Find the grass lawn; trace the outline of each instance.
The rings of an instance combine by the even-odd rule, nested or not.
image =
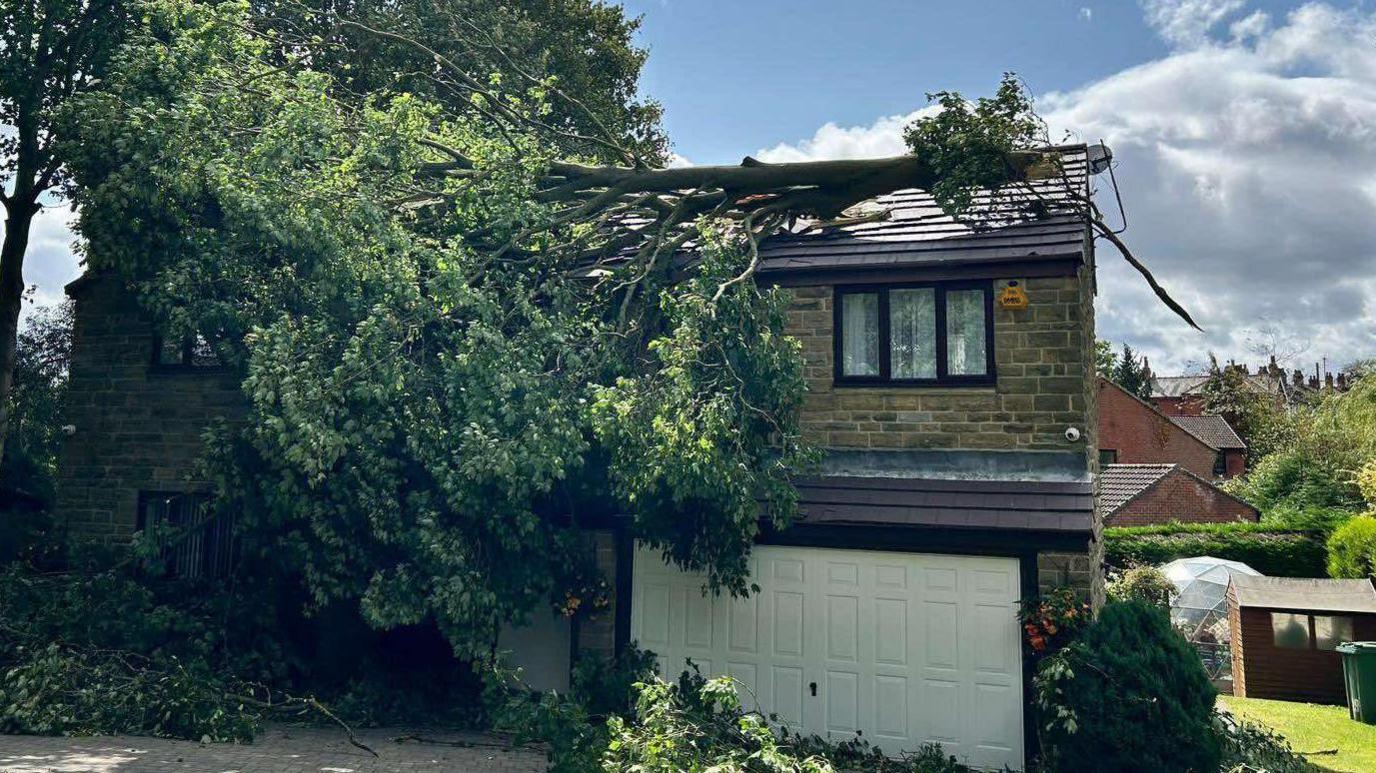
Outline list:
[[[1324,769],[1346,773],[1369,773],[1376,770],[1376,727],[1351,720],[1345,707],[1220,696],[1218,704],[1238,717],[1269,726],[1287,739],[1293,749],[1302,752],[1338,749],[1338,754],[1307,755],[1307,759]]]

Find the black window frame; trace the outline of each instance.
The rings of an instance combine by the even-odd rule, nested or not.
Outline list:
[[[1099,462],[1101,467],[1111,465],[1117,464],[1117,449],[1099,449]]]
[[[154,525],[167,522],[167,516],[176,508],[178,522],[169,524],[180,533],[185,528],[201,533],[187,535],[176,544],[161,546],[160,556],[170,576],[190,580],[222,578],[232,573],[237,556],[233,519],[224,514],[210,512],[212,498],[209,493],[147,490],[138,493],[136,528],[142,532]],[[166,511],[161,518],[153,517],[152,512],[160,503]]]
[[[187,337],[180,348],[178,361],[174,362],[163,360],[164,346],[168,339],[160,333],[155,333],[152,338],[152,349],[150,353],[150,367],[153,372],[166,373],[213,373],[226,371],[226,367],[220,359],[218,352],[214,352],[215,358],[213,362],[197,363],[194,356],[196,337]]]
[[[992,279],[964,281],[916,282],[851,285],[838,285],[833,288],[833,380],[837,386],[958,387],[975,387],[994,386],[997,382],[994,327],[994,296]],[[934,289],[937,374],[935,378],[892,378],[889,292],[896,290],[924,289]],[[960,290],[982,290],[984,294],[984,312],[986,359],[986,373],[977,375],[949,375],[946,292]],[[878,294],[879,360],[879,375],[848,375],[844,373],[842,323],[844,296],[854,294]]]

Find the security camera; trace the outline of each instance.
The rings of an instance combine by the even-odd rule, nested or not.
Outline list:
[[[1081,433],[1079,429],[1073,426],[1066,428],[1064,433],[1066,440],[1073,443],[1079,441],[1081,437]]]
[[[60,430],[63,435],[68,437],[73,436],[76,432],[76,426],[72,424],[63,425]]]

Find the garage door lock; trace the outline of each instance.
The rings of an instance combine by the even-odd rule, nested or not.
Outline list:
[[[811,682],[809,686],[811,696],[815,697],[817,694],[817,682]]]

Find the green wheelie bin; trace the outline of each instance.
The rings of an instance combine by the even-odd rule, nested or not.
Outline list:
[[[1347,699],[1351,718],[1360,722],[1376,725],[1376,642],[1352,642],[1339,644],[1336,649],[1342,656],[1343,668]]]

